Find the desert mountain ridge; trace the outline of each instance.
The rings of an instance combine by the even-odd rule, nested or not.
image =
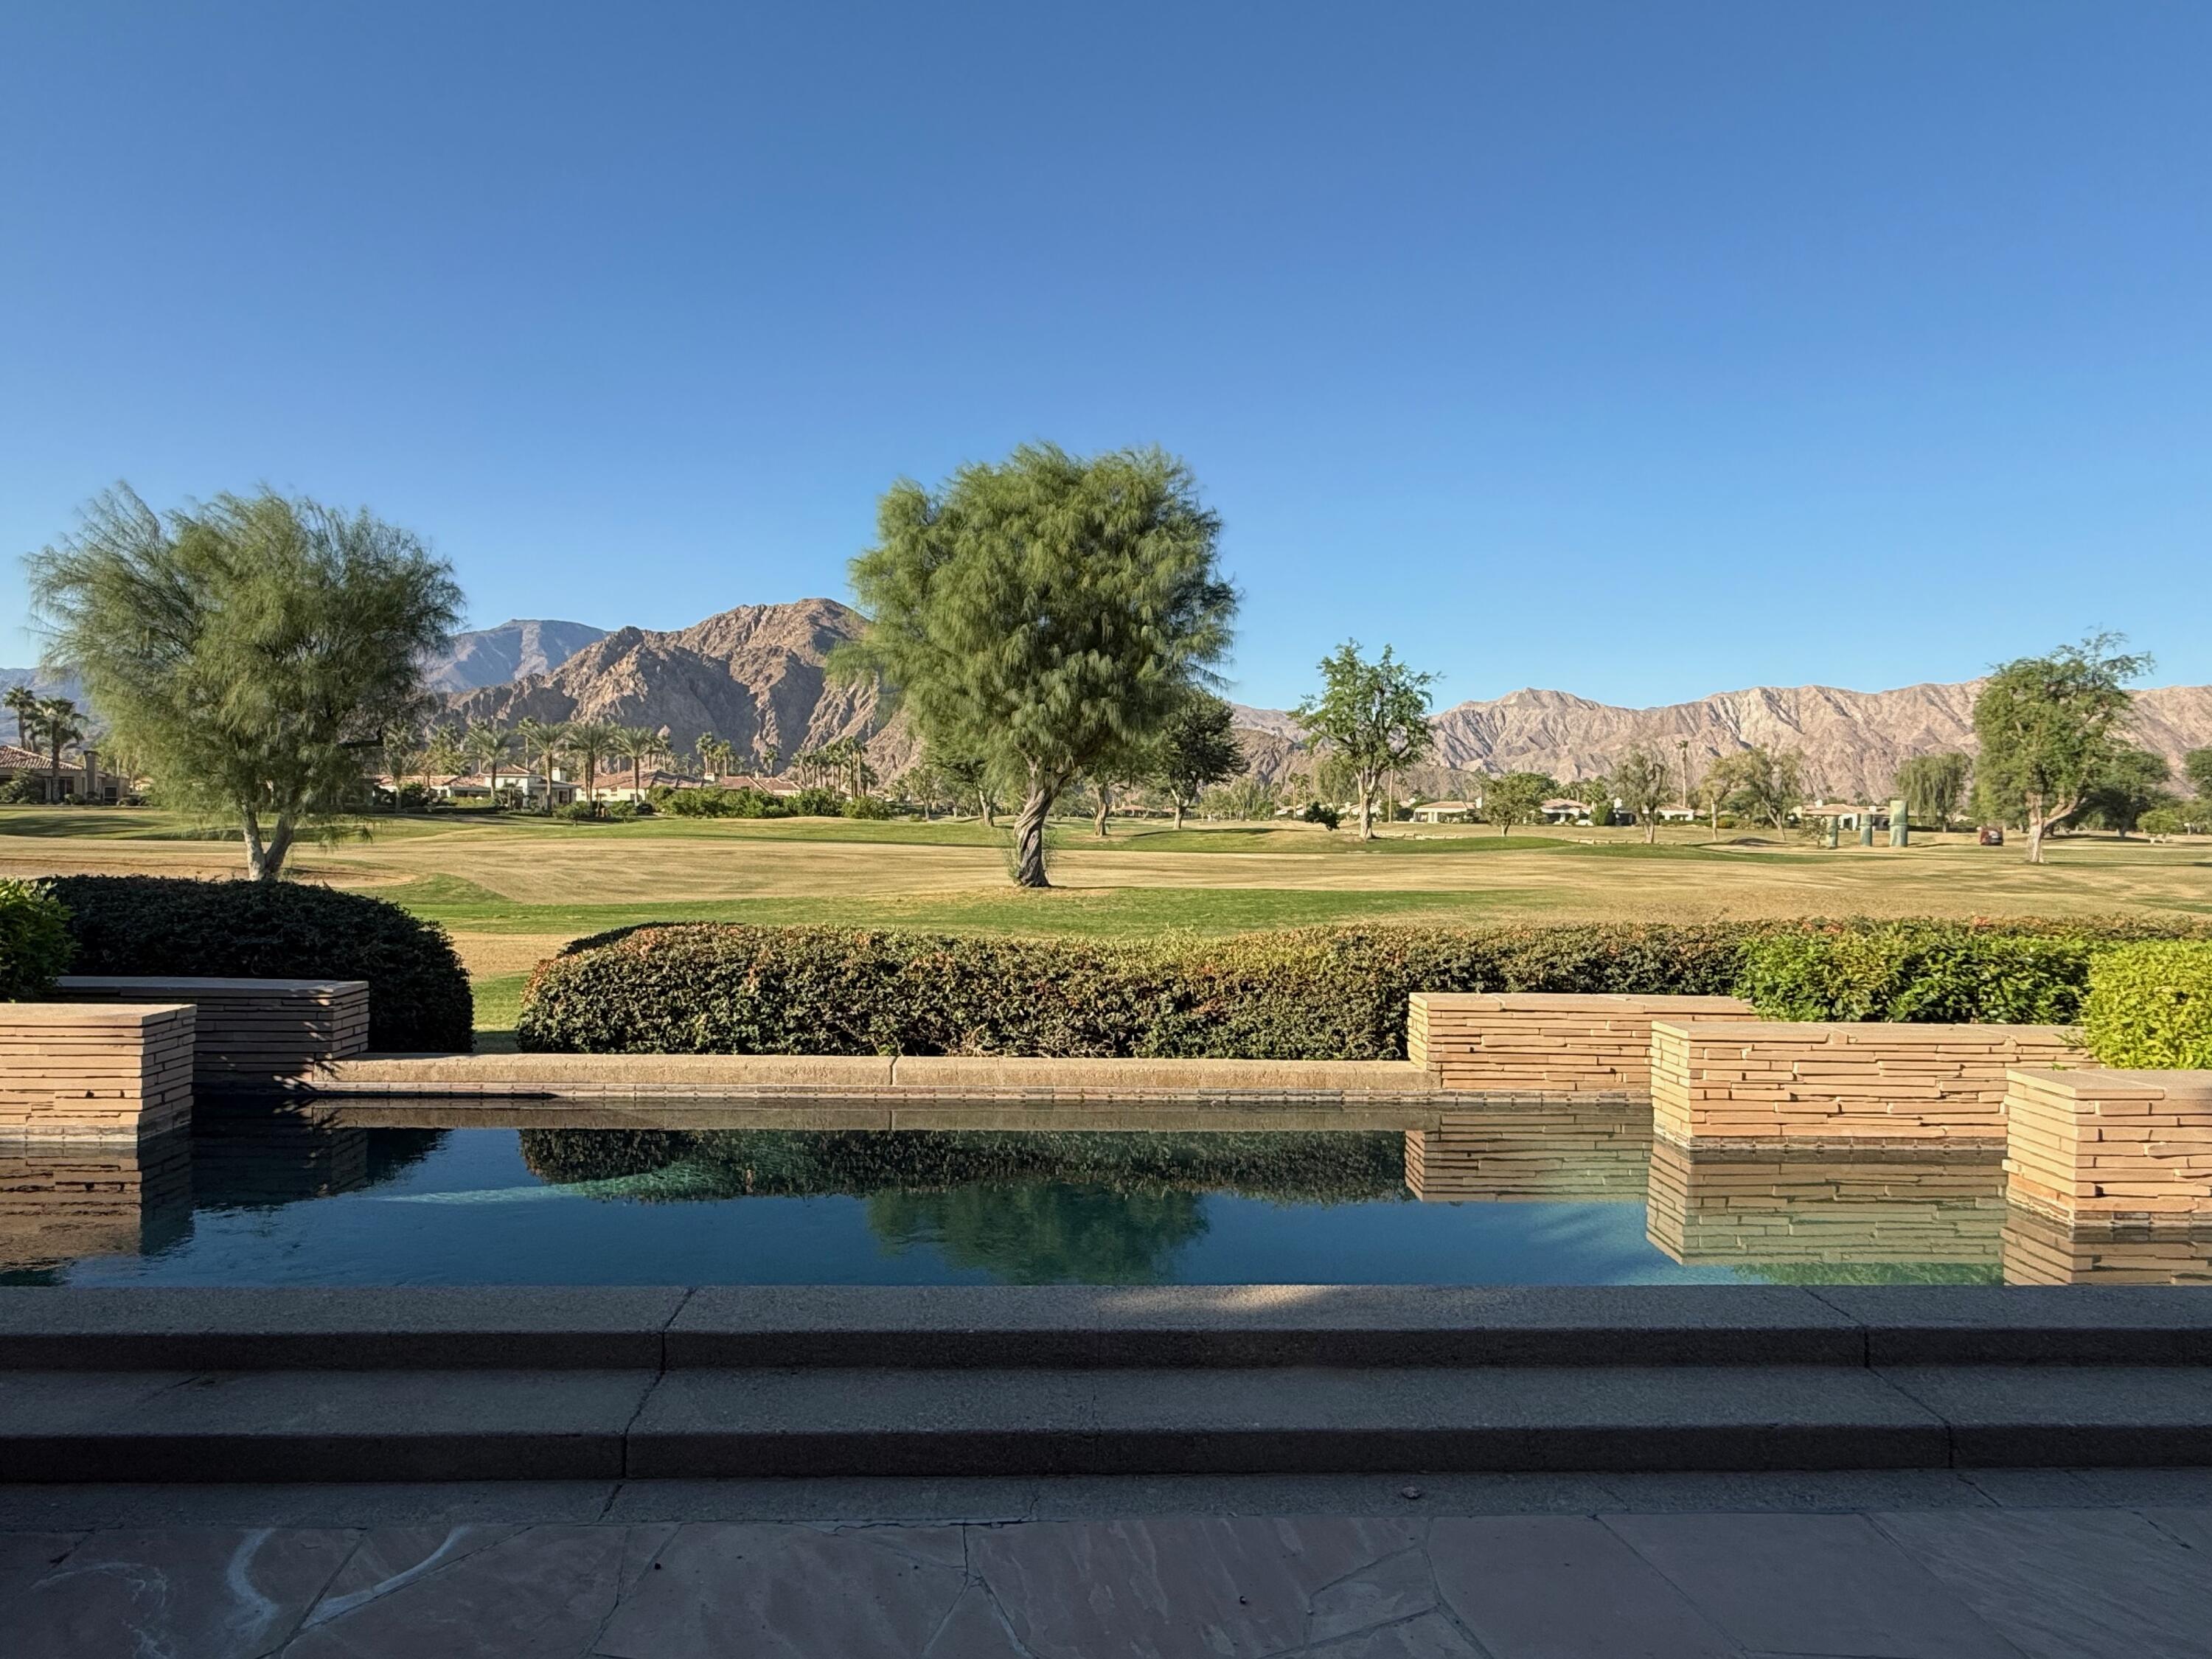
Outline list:
[[[826,670],[830,651],[861,630],[860,615],[833,599],[809,599],[788,604],[735,606],[679,630],[602,629],[576,622],[525,618],[457,635],[449,650],[426,664],[426,677],[461,720],[599,720],[666,730],[679,752],[708,732],[735,745],[743,763],[770,745],[784,758],[849,736],[863,739],[877,772],[891,778],[913,763],[919,745],[873,684],[837,684]],[[1757,686],[1652,708],[1622,708],[1555,690],[1526,688],[1494,699],[1465,701],[1434,714],[1434,761],[1408,775],[1407,785],[1431,794],[1456,793],[1477,774],[1533,769],[1570,781],[1600,775],[1627,744],[1648,740],[1674,756],[1686,744],[1693,772],[1753,744],[1799,751],[1814,790],[1835,799],[1884,796],[1901,761],[1918,753],[1974,749],[1971,713],[1980,680],[1863,692],[1822,685]],[[2212,745],[2212,686],[2169,686],[2137,691],[2136,741],[2165,757],[2178,774],[2186,750]],[[1302,763],[1298,723],[1289,711],[1236,705],[1238,727],[1252,772],[1273,781]],[[73,690],[27,670],[0,669],[0,687],[30,681],[43,690]]]
[[[849,735],[865,739],[877,769],[890,776],[911,763],[917,745],[902,721],[888,717],[875,688],[833,685],[823,670],[829,651],[860,630],[859,613],[831,599],[733,608],[683,629],[659,632],[627,628],[600,635],[553,667],[454,696],[452,705],[465,718],[606,720],[666,728],[679,749],[709,730],[748,753],[770,743],[785,757]],[[1623,708],[1553,690],[1526,688],[1494,699],[1465,701],[1435,714],[1435,762],[1408,781],[1439,793],[1474,774],[1529,769],[1569,781],[1601,774],[1628,744],[1648,740],[1674,754],[1686,742],[1693,770],[1753,744],[1798,750],[1815,790],[1841,799],[1886,794],[1899,762],[1917,753],[1974,749],[1971,709],[1982,682],[1977,679],[1863,692],[1822,685],[1752,687],[1652,708]],[[2137,742],[2163,755],[2177,771],[2187,750],[2212,744],[2212,686],[2172,686],[2137,691]],[[1273,781],[1297,763],[1300,731],[1290,712],[1237,704],[1237,721],[1254,772]],[[542,630],[557,625],[517,621],[506,629]]]

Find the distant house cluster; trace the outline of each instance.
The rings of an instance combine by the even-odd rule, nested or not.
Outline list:
[[[135,793],[136,782],[100,766],[95,751],[86,748],[73,753],[64,752],[58,774],[50,757],[19,745],[0,744],[0,787],[11,784],[20,778],[28,778],[32,788],[40,793],[42,799],[88,803],[114,804]]]
[[[377,789],[390,795],[404,787],[422,790],[429,799],[462,803],[491,803],[496,798],[513,799],[526,806],[564,805],[586,798],[586,786],[572,769],[556,765],[549,776],[535,771],[501,770],[495,782],[489,773],[410,775],[401,779],[383,772],[370,780]],[[799,786],[787,778],[732,773],[702,779],[659,769],[626,769],[600,770],[589,787],[589,799],[604,803],[643,801],[656,789],[685,790],[708,787],[753,790],[774,799],[788,799],[799,793]]]
[[[1421,803],[1410,807],[1410,817],[1416,822],[1436,823],[1474,821],[1483,811],[1483,799],[1480,794],[1473,799],[1448,799]],[[1588,824],[1592,817],[1592,804],[1566,798],[1553,798],[1542,802],[1539,810],[1543,822],[1560,825]],[[1662,807],[1656,815],[1662,822],[1693,821],[1698,814],[1687,806]],[[1633,823],[1635,816],[1615,801],[1612,818],[1618,824]]]

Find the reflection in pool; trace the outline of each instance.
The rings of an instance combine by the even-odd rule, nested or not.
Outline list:
[[[121,1152],[16,1151],[0,1157],[0,1282],[96,1284],[772,1283],[1224,1283],[2064,1282],[2087,1279],[2207,1279],[2212,1240],[2085,1240],[2007,1207],[1995,1153],[1686,1154],[1643,1133],[1616,1108],[1603,1121],[1458,1114],[1443,1133],[757,1129],[386,1127],[374,1112],[263,1109],[209,1114],[194,1133]]]

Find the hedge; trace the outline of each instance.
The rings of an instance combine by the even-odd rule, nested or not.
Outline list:
[[[466,1051],[472,1044],[473,1012],[468,979],[445,929],[380,899],[307,884],[130,876],[74,876],[54,878],[50,888],[68,910],[79,974],[367,980],[370,988],[370,1046],[384,1051]]]
[[[2091,969],[2084,1024],[2088,1047],[2101,1064],[2127,1069],[2212,1069],[2212,943],[2166,942],[2127,945],[2102,952]]]
[[[68,931],[68,915],[63,906],[43,884],[0,878],[0,1001],[35,998],[51,991],[55,977],[69,965],[73,949]]]
[[[1983,924],[1922,921],[1881,922],[1771,930],[1747,943],[1737,989],[1764,1017],[1780,1019],[1918,1023],[2071,1024],[2079,1018],[2094,959],[2101,952],[2149,933],[2189,931],[2129,920],[2087,922]]]
[[[635,1053],[997,1054],[1079,1057],[1401,1059],[1407,994],[1417,990],[1751,994],[1771,1018],[2070,1020],[2094,950],[2176,927],[2121,921],[2077,922],[1510,926],[1465,930],[1382,927],[1303,930],[1201,940],[1124,945],[884,931],[708,924],[652,925],[578,940],[537,970],[525,991],[516,1036],[526,1051]]]

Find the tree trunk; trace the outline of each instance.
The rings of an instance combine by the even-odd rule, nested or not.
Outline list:
[[[979,814],[986,829],[995,830],[995,809],[988,792],[978,791]]]
[[[1376,839],[1373,828],[1374,801],[1380,781],[1378,776],[1363,772],[1357,780],[1358,816],[1361,840]]]
[[[1033,775],[1030,791],[1015,819],[1015,883],[1025,888],[1044,889],[1051,886],[1045,870],[1044,845],[1046,821],[1054,794]]]
[[[1110,788],[1102,784],[1097,787],[1097,803],[1093,817],[1097,834],[1102,840],[1108,837],[1108,825],[1111,807]]]
[[[257,815],[250,811],[242,813],[242,831],[250,880],[271,884],[281,879],[283,866],[296,830],[290,816],[280,813],[273,831],[264,842]]]
[[[1172,796],[1174,817],[1174,829],[1180,830],[1184,828],[1185,819],[1185,804],[1179,793]]]
[[[1656,844],[1656,835],[1658,825],[1658,815],[1656,809],[1645,816],[1644,826],[1646,832],[1645,839],[1647,844]]]

